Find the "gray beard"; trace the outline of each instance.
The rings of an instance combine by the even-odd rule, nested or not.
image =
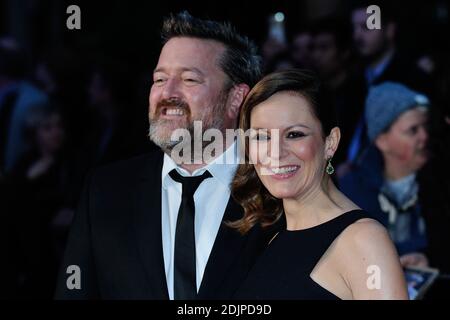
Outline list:
[[[180,143],[186,144],[191,143],[191,160],[194,161],[196,156],[193,151],[194,149],[194,141],[201,142],[202,150],[207,146],[214,141],[203,141],[204,132],[209,129],[214,128],[221,130],[224,135],[225,131],[224,125],[227,99],[227,94],[222,93],[217,104],[214,106],[210,112],[212,121],[206,121],[208,110],[203,113],[201,119],[192,120],[185,129],[187,129],[190,135],[190,139],[184,139],[181,141],[171,140],[171,135],[173,131],[169,135],[163,136],[160,135],[160,131],[164,129],[165,124],[167,120],[158,119],[154,120],[150,120],[150,123],[148,136],[150,140],[163,150],[166,154],[170,154],[174,147]],[[202,121],[202,130],[200,137],[197,131],[197,136],[194,135],[194,121]]]
[[[172,141],[169,136],[160,136],[160,130],[165,127],[166,120],[163,120],[160,119],[156,120],[150,120],[150,123],[148,136],[152,142],[162,149],[163,151],[167,153],[171,151],[178,143],[178,141]]]

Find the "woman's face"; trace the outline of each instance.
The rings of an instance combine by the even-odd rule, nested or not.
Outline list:
[[[380,148],[385,155],[387,161],[394,160],[412,172],[416,171],[422,167],[426,162],[428,158],[427,150],[426,146],[428,138],[428,134],[426,129],[427,119],[427,113],[426,109],[420,108],[417,108],[407,111],[400,115],[398,119],[391,125],[389,131],[379,136],[380,141],[382,141],[382,147]]]
[[[321,124],[313,114],[309,103],[306,99],[296,93],[286,92],[279,92],[252,109],[250,117],[250,125],[252,132],[249,136],[249,159],[254,165],[258,175],[264,185],[272,195],[278,198],[298,198],[303,196],[319,187],[323,177],[327,158],[325,142],[323,138]],[[279,137],[279,150],[278,155],[273,153],[277,129]],[[262,149],[268,152],[257,151]]]

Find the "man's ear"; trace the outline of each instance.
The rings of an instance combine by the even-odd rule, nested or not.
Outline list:
[[[338,147],[340,141],[341,135],[339,127],[334,127],[330,132],[330,134],[326,137],[325,146],[325,155],[327,159],[333,157]]]
[[[229,101],[230,101],[229,107],[227,111],[228,112],[228,116],[233,119],[237,119],[239,116],[240,107],[241,107],[244,100],[250,90],[249,86],[246,84],[241,83],[241,84],[234,85],[232,89],[230,91]]]

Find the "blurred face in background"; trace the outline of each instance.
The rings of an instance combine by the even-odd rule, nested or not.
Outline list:
[[[310,68],[312,64],[312,39],[311,34],[307,32],[297,34],[293,39],[292,44],[292,59],[298,66],[306,68]]]
[[[376,140],[376,144],[383,154],[385,161],[393,161],[405,168],[412,173],[422,168],[428,159],[428,155],[426,146],[428,138],[427,127],[426,129],[428,114],[426,108],[416,108],[405,112],[393,123],[387,132],[381,134]]]
[[[342,69],[343,65],[343,55],[337,46],[335,36],[329,33],[319,33],[314,37],[313,44],[313,56],[314,66],[317,71],[321,77],[326,78],[334,75]]]
[[[382,24],[380,29],[375,29],[371,30],[367,28],[366,22],[369,16],[366,12],[366,8],[361,8],[353,11],[352,14],[353,36],[354,43],[357,50],[362,57],[369,59],[375,58],[381,55],[389,49],[389,45],[393,43],[394,35],[394,27],[393,23]]]
[[[272,36],[267,38],[265,42],[261,45],[263,59],[265,62],[269,62],[273,59],[279,54],[285,51],[286,51],[287,47],[286,44],[279,39],[275,37]]]
[[[43,119],[36,129],[36,140],[38,148],[42,153],[53,154],[60,150],[64,142],[65,135],[65,131],[63,125],[61,117],[58,113],[53,113],[44,119]]]
[[[171,135],[175,129],[183,128],[193,131],[193,121],[202,121],[202,129],[215,128],[222,130],[233,127],[232,122],[236,119],[229,119],[227,112],[227,99],[229,78],[219,66],[219,61],[226,48],[220,43],[215,41],[183,37],[176,37],[169,40],[164,46],[161,52],[158,63],[153,74],[153,82],[149,98],[149,110],[150,128],[149,135],[152,141],[166,151],[171,149],[179,141],[171,141]]]

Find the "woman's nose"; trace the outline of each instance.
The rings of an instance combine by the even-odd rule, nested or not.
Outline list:
[[[283,158],[288,156],[290,151],[288,144],[281,138],[279,140],[279,151],[280,159],[284,159]]]
[[[427,127],[422,126],[420,129],[419,133],[420,141],[424,142],[425,144],[428,140],[428,132],[426,128]]]
[[[288,156],[289,152],[289,148],[287,144],[283,142],[283,138],[277,138],[277,135],[272,133],[271,138],[271,140],[268,147],[268,154],[273,166],[277,167],[282,160]]]

